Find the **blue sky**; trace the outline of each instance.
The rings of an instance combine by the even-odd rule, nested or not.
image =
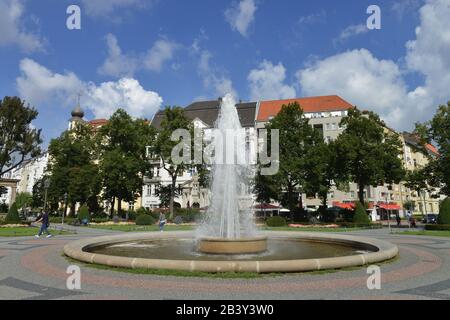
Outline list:
[[[394,128],[411,130],[414,122],[430,119],[437,105],[450,100],[450,18],[450,0],[363,1],[359,0],[334,1],[242,0],[238,1],[198,0],[187,1],[175,0],[0,0],[0,58],[0,96],[18,95],[30,102],[40,113],[35,125],[43,128],[45,140],[57,136],[65,129],[78,92],[82,92],[81,103],[88,119],[109,116],[120,105],[135,116],[150,118],[158,109],[168,105],[186,105],[195,100],[217,97],[231,91],[241,100],[275,99],[317,95],[337,94],[359,107],[376,111]],[[66,25],[66,9],[71,3],[81,7],[81,30],[67,30]],[[367,6],[377,4],[381,10],[381,30],[366,29]]]

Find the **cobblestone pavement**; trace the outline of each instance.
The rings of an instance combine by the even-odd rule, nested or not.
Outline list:
[[[381,290],[369,290],[366,285],[368,276],[366,268],[361,268],[323,273],[313,273],[291,274],[250,279],[222,279],[131,274],[114,271],[97,269],[80,264],[81,272],[81,290],[68,290],[66,286],[67,274],[67,267],[73,264],[62,255],[62,248],[66,243],[80,238],[115,233],[112,231],[84,228],[77,228],[77,234],[60,236],[48,239],[30,237],[0,238],[0,299],[270,299],[450,299],[450,238],[401,235],[390,235],[387,229],[357,231],[350,233],[387,240],[399,246],[400,257],[391,263],[381,264]]]

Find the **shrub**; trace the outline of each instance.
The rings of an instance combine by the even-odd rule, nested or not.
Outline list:
[[[8,211],[8,205],[5,203],[0,203],[0,213],[7,213]]]
[[[266,222],[267,226],[272,227],[277,227],[286,226],[287,224],[286,219],[282,218],[284,217],[277,216],[273,216],[273,217],[268,218]]]
[[[425,230],[433,230],[438,231],[436,230],[445,231],[450,231],[450,224],[426,224],[425,226]]]
[[[90,215],[89,210],[87,206],[88,205],[83,205],[79,208],[78,215],[78,219],[81,221],[85,220],[90,221]]]
[[[356,224],[370,224],[370,220],[368,215],[365,210],[363,205],[359,202],[357,202],[353,218],[353,222]]]
[[[176,216],[174,220],[174,223],[178,225],[178,224],[182,224],[183,222],[183,218],[180,216]]]
[[[143,207],[141,207],[137,209],[136,212],[136,216],[138,216],[142,214],[149,214],[151,213],[150,210],[147,209]]]
[[[8,213],[5,219],[5,222],[8,224],[20,223],[21,221],[18,211],[16,203],[13,203],[10,208]]]
[[[441,202],[439,211],[438,220],[438,224],[443,225],[450,224],[450,198],[446,198]]]
[[[152,225],[155,223],[155,219],[150,215],[146,214],[140,214],[142,215],[138,215],[136,219],[136,225]]]
[[[133,210],[129,210],[128,213],[128,220],[133,221],[135,221],[137,217],[137,215],[135,211]]]
[[[176,208],[175,212],[176,214],[176,216],[180,216],[183,220],[183,221],[187,223],[191,222],[195,222],[201,219],[201,214],[198,209],[188,208]]]

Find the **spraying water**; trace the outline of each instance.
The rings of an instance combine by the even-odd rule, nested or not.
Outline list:
[[[205,236],[232,239],[237,239],[254,235],[255,228],[250,207],[242,204],[244,200],[249,198],[248,189],[248,181],[252,171],[249,163],[245,146],[245,130],[242,128],[235,105],[235,101],[232,95],[228,94],[223,99],[220,107],[220,111],[212,137],[212,147],[214,151],[211,174],[211,194],[210,205],[207,212],[205,220],[198,230],[198,234],[201,238]]]

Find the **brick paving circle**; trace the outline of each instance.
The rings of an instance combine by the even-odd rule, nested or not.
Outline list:
[[[390,241],[398,245],[400,252],[399,258],[393,262],[380,265],[383,291],[369,291],[366,284],[368,276],[364,268],[320,274],[309,273],[268,276],[252,279],[236,279],[185,277],[133,274],[93,268],[82,265],[82,290],[70,299],[116,299],[167,298],[208,299],[212,298],[225,299],[253,298],[262,299],[300,299],[304,298],[357,299],[416,299],[446,297],[444,291],[433,291],[445,287],[450,278],[450,239],[440,238],[433,239],[409,236],[393,237],[387,234],[373,234],[386,241]],[[9,286],[16,280],[19,288],[36,285],[43,286],[57,291],[58,297],[63,299],[73,294],[65,288],[67,266],[77,263],[66,260],[62,255],[62,249],[65,244],[84,235],[63,236],[53,239],[37,239],[15,238],[8,241],[0,238],[0,263],[6,262],[0,271],[0,300],[5,286],[2,280]],[[370,237],[370,233],[363,235]]]

